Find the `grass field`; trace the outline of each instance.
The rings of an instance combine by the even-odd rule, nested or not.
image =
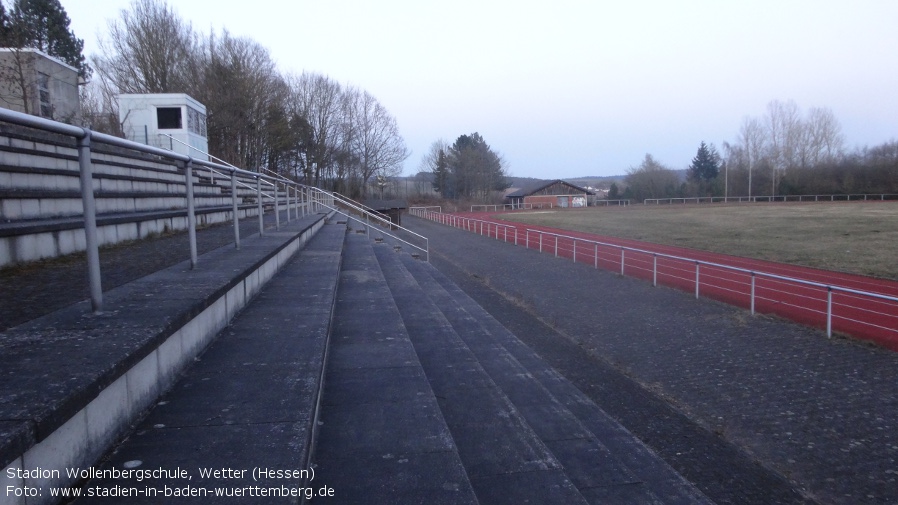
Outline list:
[[[741,256],[898,280],[898,202],[838,202],[834,203],[808,203],[713,205],[603,207],[573,210],[520,212],[501,216],[506,220],[690,248]]]

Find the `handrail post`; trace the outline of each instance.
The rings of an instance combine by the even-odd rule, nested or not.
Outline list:
[[[91,144],[91,131],[84,128],[84,135],[77,139],[81,191],[84,219],[85,223],[84,228],[92,311],[98,314],[102,309],[103,302],[96,218],[96,209],[92,179]]]
[[[653,253],[653,287],[657,287],[657,253]]]
[[[239,218],[238,214],[239,210],[238,205],[237,189],[236,170],[232,170],[230,181],[231,185],[232,201],[233,223],[234,228],[235,246],[236,249],[240,249],[240,241]]]
[[[594,246],[594,259],[595,269],[598,269],[598,246],[597,242]]]
[[[577,263],[576,262],[576,238],[575,238],[573,239],[572,240],[573,258],[573,262]]]
[[[197,256],[196,229],[196,220],[194,195],[192,157],[182,164],[185,172],[187,201],[187,209],[188,233],[190,252],[190,259],[191,269],[195,268],[198,260]]]
[[[557,259],[558,256],[558,246],[559,238],[556,234],[555,236],[555,249],[554,254]]]
[[[257,185],[257,209],[258,213],[259,233],[261,237],[264,233],[263,210],[263,204],[262,199],[263,197],[261,185],[261,175],[256,175]]]
[[[625,267],[625,248],[621,246],[621,268],[620,275],[624,277]]]
[[[273,184],[274,206],[274,210],[276,230],[280,230],[279,207],[279,203],[278,184],[276,179]]]
[[[543,245],[543,234],[540,230],[539,233],[539,252],[542,253]]]

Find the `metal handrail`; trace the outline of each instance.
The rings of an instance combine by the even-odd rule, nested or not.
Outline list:
[[[264,229],[261,208],[261,202],[265,195],[261,190],[262,183],[274,186],[269,177],[265,175],[190,157],[186,155],[82,128],[6,109],[0,107],[0,121],[72,137],[76,139],[77,145],[80,181],[85,233],[85,250],[87,258],[91,305],[94,312],[101,312],[103,303],[99,256],[99,242],[97,229],[96,208],[93,181],[91,151],[91,143],[94,141],[156,156],[174,161],[176,165],[184,169],[187,201],[187,218],[192,268],[197,264],[196,221],[193,193],[194,168],[198,166],[229,173],[232,184],[232,189],[236,188],[237,175],[256,179],[258,186],[254,191],[259,193],[260,210],[259,219],[261,235]],[[238,212],[235,190],[232,195],[235,242],[239,248],[239,235]],[[279,205],[276,205],[275,214],[279,219]],[[288,220],[290,215],[290,204],[287,200]],[[298,189],[305,186],[294,183],[292,185]]]
[[[652,204],[661,205],[663,201],[668,204],[680,203],[685,204],[691,202],[699,204],[704,203],[741,203],[745,202],[754,203],[790,202],[849,201],[862,201],[877,200],[881,201],[898,199],[898,194],[873,194],[851,193],[849,194],[795,195],[771,195],[732,196],[698,197],[678,197],[645,199],[642,204],[647,205]]]
[[[74,137],[77,143],[85,233],[85,241],[92,310],[96,312],[101,312],[103,303],[99,256],[99,245],[94,197],[91,152],[91,140],[172,160],[178,167],[184,169],[187,205],[187,221],[192,269],[197,264],[196,223],[193,188],[194,171],[199,167],[229,178],[231,182],[232,209],[236,247],[240,248],[240,239],[237,192],[238,185],[248,188],[258,195],[259,234],[264,234],[263,207],[263,198],[272,197],[275,203],[275,223],[279,229],[281,205],[278,196],[278,184],[283,184],[288,188],[286,197],[287,221],[293,209],[298,220],[300,207],[304,213],[317,207],[327,208],[362,222],[336,209],[337,201],[362,213],[368,221],[388,223],[424,240],[424,248],[381,230],[382,234],[422,251],[429,261],[428,238],[390,222],[378,214],[368,211],[339,195],[292,181],[277,174],[273,177],[262,173],[244,170],[229,164],[225,165],[206,160],[199,160],[187,155],[70,125],[5,109],[0,108],[0,121]],[[236,179],[239,177],[256,181],[256,188]],[[262,184],[274,189],[270,195],[262,190]],[[292,186],[295,192],[292,205],[289,190]],[[183,144],[180,140],[169,137]]]
[[[214,159],[222,165],[233,168],[239,168],[234,165],[226,161],[200,149],[182,141],[176,138],[170,134],[162,133],[158,133],[160,136],[169,138],[170,141],[176,142],[188,148],[196,151],[199,153]]]
[[[487,224],[487,235],[490,235],[490,226],[496,227],[496,239],[499,240],[499,228],[502,227],[505,232],[505,239],[507,242],[508,229],[514,230],[515,243],[517,246],[517,227],[500,223],[462,216],[431,212],[424,211],[424,215],[422,217],[426,218],[426,214],[442,216],[439,221],[448,220],[453,221],[453,226],[457,226],[458,221],[465,221],[465,229],[469,229],[469,223],[481,223],[480,230],[480,235],[484,235],[483,225]],[[476,231],[476,224],[475,225],[475,233]]]
[[[242,170],[230,163],[198,148],[182,141],[169,134],[159,133],[160,136],[167,137],[171,140],[208,157],[213,158],[218,161],[220,165],[230,169],[235,169],[242,172]],[[272,171],[260,166],[260,169],[276,175],[268,177],[278,180],[282,180],[288,183],[296,183],[289,180]],[[276,188],[276,184],[263,178],[262,183]],[[225,176],[219,171],[209,167],[209,171]],[[263,193],[263,197],[274,198],[273,195]],[[248,172],[255,176],[260,175],[260,172]],[[252,187],[243,183],[237,183],[254,190]],[[203,161],[194,159],[194,164]],[[175,151],[165,150],[169,152]]]
[[[385,218],[376,211],[337,192],[331,192],[332,196],[343,204],[373,218],[377,221],[392,226],[400,227],[400,225],[394,223],[390,220]],[[410,233],[414,233],[409,230]]]
[[[391,227],[395,227],[404,231],[412,235],[414,235],[427,241],[426,237],[404,227],[385,218],[372,209],[371,211],[365,210],[364,206],[335,192],[329,192],[318,189],[330,195],[340,202],[381,222]]]
[[[409,232],[425,239],[425,247],[421,247],[417,245],[381,229],[377,231],[411,247],[423,252],[425,256],[425,261],[429,262],[429,252],[428,239],[414,232]],[[368,222],[364,222],[354,216],[342,211],[334,206],[333,207],[326,204],[320,204],[323,206],[363,225],[367,228],[370,226]],[[334,194],[318,188],[313,188],[313,189],[333,197]],[[365,215],[367,216],[370,214],[365,211]],[[407,230],[406,228],[399,227],[400,229]]]
[[[825,289],[827,293],[826,332],[828,337],[832,336],[833,303],[832,296],[834,292],[849,294],[890,302],[898,302],[898,297],[879,293],[861,290],[835,284],[813,281],[756,270],[680,256],[662,253],[563,234],[534,229],[525,228],[525,247],[530,248],[530,233],[540,234],[539,249],[542,253],[542,235],[555,236],[555,253],[557,257],[559,248],[558,238],[570,240],[573,245],[572,250],[573,259],[577,262],[577,243],[591,244],[595,246],[595,264],[598,269],[598,246],[621,250],[621,275],[624,275],[626,251],[653,256],[654,260],[652,271],[653,277],[653,285],[657,285],[657,258],[663,258],[695,264],[695,295],[697,299],[700,295],[700,270],[702,266],[715,268],[749,275],[751,279],[751,313],[755,314],[755,278],[759,277],[792,283],[797,285]],[[459,219],[473,219],[464,217],[432,212],[425,212],[420,216],[445,224],[457,224]],[[515,234],[515,244],[518,244],[517,232]]]
[[[832,337],[832,292],[843,292],[893,302],[898,302],[898,297],[872,292],[863,291],[834,284],[823,283],[739,267],[661,253],[625,246],[586,239],[528,228],[524,231],[529,234],[531,232],[553,236],[572,240],[573,243],[580,242],[619,249],[623,251],[628,251],[651,255],[655,258],[659,257],[692,263],[696,264],[696,298],[699,298],[699,267],[703,265],[741,273],[749,274],[753,281],[756,276],[785,281],[796,284],[826,289],[828,293],[827,308],[827,336]],[[754,296],[752,295],[751,310],[754,315]],[[556,256],[557,254],[557,241],[556,243]],[[622,272],[624,267],[622,260]]]
[[[829,284],[786,276],[729,265],[651,251],[593,240],[562,234],[527,228],[525,232],[531,232],[554,236],[571,240],[575,242],[581,242],[646,254],[664,258],[677,260],[749,274],[762,276],[820,288],[829,288],[843,292],[856,294],[885,300],[898,302],[898,297],[872,292],[867,292],[833,284]]]
[[[335,191],[333,194],[338,197],[344,200],[352,202],[359,207],[371,213],[376,213],[376,210],[364,204]]]
[[[417,212],[425,212],[429,209],[438,209],[438,212],[442,212],[441,210],[441,206],[419,206],[415,207],[410,207],[408,211],[414,215],[417,215]]]

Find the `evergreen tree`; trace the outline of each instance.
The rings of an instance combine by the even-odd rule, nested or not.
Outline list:
[[[58,0],[15,0],[2,34],[4,46],[19,48],[33,48],[55,57],[78,69],[80,77],[89,79],[92,71],[83,54],[83,40],[77,38],[70,28],[70,20],[65,10]]]
[[[706,181],[714,180],[718,175],[720,170],[720,158],[713,145],[709,147],[702,141],[696,155],[693,159],[689,169],[689,174],[690,178],[700,183]]]
[[[479,134],[475,132],[470,135],[461,135],[449,149],[449,171],[454,188],[454,197],[466,197],[485,198],[493,191],[500,191],[509,187],[509,183],[506,177],[501,157],[495,153]]]
[[[610,186],[608,195],[608,199],[613,200],[621,199],[620,198],[620,190],[617,184],[613,182]]]
[[[7,43],[9,36],[8,32],[9,24],[9,19],[4,6],[2,2],[0,2],[0,47],[6,47],[10,44]]]
[[[436,162],[433,173],[434,174],[433,183],[433,189],[440,194],[441,197],[446,198],[451,197],[448,181],[449,181],[449,172],[448,163],[445,152],[441,149],[439,149]]]

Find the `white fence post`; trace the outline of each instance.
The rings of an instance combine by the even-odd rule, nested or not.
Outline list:
[[[830,338],[832,337],[832,300],[833,290],[831,286],[827,286],[827,337]]]
[[[700,264],[697,260],[696,262],[695,281],[695,298],[698,299],[699,297],[699,280],[700,268]]]

